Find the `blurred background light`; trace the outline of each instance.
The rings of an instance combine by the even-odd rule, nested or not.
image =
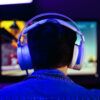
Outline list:
[[[32,3],[33,0],[0,0],[0,5],[4,5],[15,4],[19,4],[28,3]]]

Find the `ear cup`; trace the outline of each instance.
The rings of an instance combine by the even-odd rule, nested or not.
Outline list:
[[[27,44],[23,45],[25,46],[18,46],[17,51],[18,61],[22,70],[32,69],[32,63],[31,58]]]
[[[83,60],[84,50],[84,46],[82,42],[80,45],[75,45],[74,47],[72,60],[70,68],[80,70],[81,68],[81,67]]]

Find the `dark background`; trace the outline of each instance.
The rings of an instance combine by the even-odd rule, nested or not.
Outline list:
[[[25,20],[25,21],[29,20],[29,19],[37,14],[45,12],[55,12],[64,14],[70,17],[75,20],[94,20],[98,21],[98,32],[97,36],[98,50],[98,68],[98,75],[100,75],[100,66],[99,68],[100,63],[99,59],[100,59],[100,41],[100,9],[100,1],[98,0],[33,0],[33,3],[29,4],[12,5],[0,6],[0,20],[12,19]],[[92,76],[93,75],[89,76],[70,76],[75,82],[80,84],[88,88],[100,88],[100,77]],[[0,76],[0,81],[3,82],[16,82],[21,80],[25,77],[15,78],[17,77],[10,78],[12,77],[4,77]]]
[[[100,19],[100,1],[98,0],[33,0],[33,3],[32,4],[28,4],[12,5],[0,6],[0,19],[20,19],[27,20],[31,18],[33,16],[39,13],[46,12],[56,12],[64,14],[72,18],[77,19],[88,19],[86,18],[91,19]]]

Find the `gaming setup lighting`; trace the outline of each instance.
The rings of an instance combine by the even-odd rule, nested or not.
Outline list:
[[[32,3],[33,0],[0,0],[0,5],[5,5],[18,4],[23,4],[28,3]]]

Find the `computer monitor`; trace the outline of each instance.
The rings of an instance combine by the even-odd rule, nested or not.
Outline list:
[[[4,27],[8,32],[5,36],[6,42],[3,42],[1,46],[1,50],[2,54],[1,57],[2,61],[2,65],[1,67],[2,71],[1,73],[2,75],[13,76],[18,76],[25,75],[26,73],[25,71],[21,71],[21,70],[18,63],[16,51],[17,47],[16,46],[16,42],[18,37],[17,37],[20,32],[23,28],[25,24],[25,22],[23,21],[16,21],[16,24],[14,21],[1,21],[1,28],[0,26],[1,30],[3,25]],[[80,29],[83,33],[85,38],[85,50],[84,61],[82,65],[82,69],[79,71],[71,69],[68,69],[68,75],[95,75],[97,72],[97,21],[89,21],[85,20],[87,21],[80,20],[82,21],[77,21],[77,23]],[[12,37],[8,35],[7,35],[10,31],[11,34],[11,29],[10,29],[15,23],[19,28],[20,29],[19,32],[11,36],[14,36],[11,38]],[[31,73],[34,71],[32,70],[28,71]],[[9,40],[10,37],[11,39]],[[8,23],[9,22],[9,26]],[[7,37],[9,36],[9,38]],[[8,38],[8,41],[7,39]]]
[[[17,56],[17,52],[16,54],[17,50],[17,41],[19,33],[22,31],[25,26],[25,22],[20,20],[3,20],[0,22],[0,26],[1,42],[2,42],[1,47],[1,75],[12,76],[17,76],[24,75],[25,73],[25,71],[21,71],[21,70],[18,63]]]
[[[69,75],[91,75],[95,74],[93,75],[97,74],[97,22],[95,21],[78,21],[77,24],[81,31],[84,35],[85,39],[84,50],[84,58],[82,66],[82,69],[80,71],[76,70],[69,69],[68,72]]]

